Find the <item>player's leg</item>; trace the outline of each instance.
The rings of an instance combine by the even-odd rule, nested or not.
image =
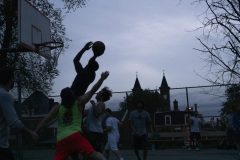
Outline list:
[[[104,151],[104,155],[106,158],[108,160],[110,155],[110,146],[108,141],[107,140]]]
[[[139,153],[139,146],[141,145],[139,139],[140,139],[139,136],[135,135],[134,134],[133,138],[134,152],[137,157],[138,160],[141,160]]]
[[[112,150],[112,151],[119,160],[123,160],[124,159],[120,151],[121,150]]]
[[[123,155],[122,157],[120,150],[119,152],[118,143],[118,139],[120,138],[116,137],[110,137],[108,138],[109,146],[111,150],[119,160],[123,160]]]
[[[85,154],[85,155],[91,159],[96,160],[106,160],[104,156],[100,153],[95,151],[91,144],[88,141],[88,140],[79,133],[75,135],[75,139],[72,145],[74,146],[74,148],[77,152]]]
[[[194,133],[192,131],[190,134],[190,147],[191,149],[194,148]]]
[[[143,154],[143,160],[146,160],[147,159],[148,149],[148,136],[147,135],[143,135],[142,138]]]
[[[69,138],[65,138],[67,139],[61,140],[61,141],[57,143],[56,147],[56,151],[55,155],[54,160],[66,160],[69,155],[71,149],[71,145],[69,144],[72,144],[68,142],[71,142],[67,140],[69,140]]]
[[[200,132],[196,132],[196,137],[195,135],[196,139],[196,150],[199,150],[200,140],[201,139]]]

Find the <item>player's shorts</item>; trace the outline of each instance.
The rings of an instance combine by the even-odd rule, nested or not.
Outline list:
[[[190,139],[193,141],[195,138],[197,141],[200,140],[200,132],[191,132],[190,135]]]
[[[135,150],[136,149],[146,149],[148,145],[148,136],[146,135],[133,135],[133,141]]]
[[[95,150],[101,153],[102,153],[106,142],[106,135],[102,133],[94,132],[88,132],[88,133],[87,137],[89,141]]]
[[[79,153],[83,154],[88,155],[94,152],[95,151],[92,146],[85,137],[84,137],[79,133],[81,132],[78,132],[74,133],[68,137],[58,142],[57,143],[56,148],[56,152],[54,160],[62,160],[66,159],[69,155],[76,152]]]
[[[118,150],[118,146],[119,138],[117,137],[108,137],[108,138],[107,142],[105,146],[105,150],[109,150],[116,151]]]

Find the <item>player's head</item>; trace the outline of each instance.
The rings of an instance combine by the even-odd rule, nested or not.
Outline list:
[[[138,105],[136,106],[139,111],[142,111],[144,108],[144,102],[142,101],[138,101],[136,104]]]
[[[14,86],[14,72],[12,68],[4,67],[0,69],[0,85],[4,86],[9,90],[13,88]]]
[[[105,102],[109,100],[112,96],[112,92],[108,87],[104,87],[102,90],[97,93],[96,98],[97,101],[101,101]]]
[[[101,116],[105,111],[105,107],[106,107],[104,102],[100,101],[101,102],[97,102],[96,107],[95,109],[97,110],[95,110],[96,112],[97,118],[100,114]]]
[[[89,61],[86,67],[87,70],[92,71],[97,71],[99,67],[99,65],[97,61],[95,59],[97,58],[93,57],[89,60]]]
[[[62,105],[67,108],[73,107],[71,106],[74,104],[75,100],[74,94],[71,88],[67,87],[63,89],[62,90],[60,94],[62,102]]]

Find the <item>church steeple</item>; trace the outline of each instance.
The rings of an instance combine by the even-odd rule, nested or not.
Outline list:
[[[163,75],[162,82],[160,88],[169,89],[169,87],[164,73]]]
[[[169,87],[164,73],[163,72],[163,76],[162,80],[160,88],[159,86],[162,102],[163,104],[161,108],[162,111],[169,111],[171,110],[170,105],[170,87]]]
[[[138,77],[137,73],[136,76],[136,78],[133,89],[131,90],[134,91],[142,91],[142,90]]]

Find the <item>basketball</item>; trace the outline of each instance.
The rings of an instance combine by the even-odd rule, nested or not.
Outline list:
[[[100,56],[104,53],[105,49],[105,47],[104,43],[100,41],[95,41],[97,42],[94,42],[92,46],[92,50],[95,56]]]

